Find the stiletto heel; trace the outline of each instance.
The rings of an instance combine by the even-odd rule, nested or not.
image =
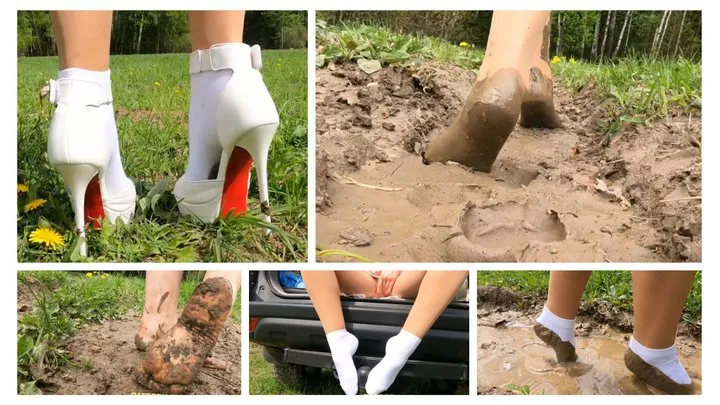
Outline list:
[[[86,257],[85,224],[86,202],[90,197],[90,201],[100,200],[100,194],[92,196],[88,195],[87,191],[91,182],[95,177],[98,172],[97,168],[90,165],[79,164],[77,165],[58,165],[56,168],[63,178],[70,192],[72,206],[75,216],[76,229],[80,238],[80,254]]]
[[[187,180],[185,174],[178,180],[174,192],[181,213],[192,216],[204,222],[213,222],[218,216],[241,215],[246,212],[251,168],[254,161],[257,173],[262,216],[264,222],[270,222],[271,218],[267,177],[267,159],[270,146],[279,123],[277,110],[258,70],[262,65],[259,47],[242,44],[218,44],[207,50],[199,50],[191,53],[190,74],[196,74],[208,71],[229,70],[233,72],[221,94],[215,116],[218,141],[222,148],[216,179],[195,181]]]

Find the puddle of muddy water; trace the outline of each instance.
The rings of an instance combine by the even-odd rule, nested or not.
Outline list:
[[[629,335],[609,329],[603,331],[603,335],[592,335],[585,337],[577,337],[579,361],[573,364],[558,364],[555,358],[554,351],[540,341],[533,332],[532,325],[528,317],[528,322],[515,321],[498,327],[487,326],[481,319],[478,324],[478,387],[486,387],[508,389],[512,386],[527,386],[532,394],[661,394],[663,393],[642,383],[625,367],[623,359]],[[701,343],[680,337],[678,344],[681,360],[696,385],[696,393],[701,394]]]

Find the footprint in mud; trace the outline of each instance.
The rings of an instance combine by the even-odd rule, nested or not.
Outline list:
[[[491,175],[498,181],[503,182],[513,188],[519,188],[523,186],[527,186],[539,176],[539,169],[535,166],[520,163],[506,160],[498,162]]]
[[[508,201],[482,206],[481,207],[469,202],[459,220],[459,230],[456,237],[449,240],[446,253],[452,261],[517,261],[522,251],[532,242],[550,243],[566,240],[567,232],[564,224],[559,218],[557,213],[551,210],[545,210],[531,202],[520,203],[513,201]]]

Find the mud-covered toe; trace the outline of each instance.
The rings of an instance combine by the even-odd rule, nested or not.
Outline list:
[[[640,379],[644,383],[657,389],[669,394],[682,395],[692,395],[694,392],[694,384],[681,384],[674,381],[659,369],[646,362],[639,356],[629,349],[625,352],[624,359],[626,367]]]
[[[142,364],[142,372],[137,379],[138,383],[157,393],[180,394],[186,392],[188,386],[195,378],[205,363],[218,340],[231,309],[233,295],[232,286],[227,279],[218,277],[206,280],[196,288],[178,321],[169,331],[158,338],[150,347]]]
[[[520,121],[520,126],[528,128],[543,128],[554,129],[563,127],[562,121],[554,108],[552,79],[544,76],[540,70],[535,67],[530,70],[530,86],[523,99],[521,106]]]
[[[429,143],[423,155],[424,163],[453,161],[480,171],[489,172],[498,155],[518,121],[521,103],[525,92],[522,88],[519,73],[512,69],[503,69],[477,83],[468,96],[463,107],[447,130]]]
[[[542,325],[538,323],[534,325],[533,329],[536,336],[549,346],[555,351],[557,360],[559,363],[572,362],[576,362],[578,357],[575,348],[576,347],[569,342],[563,341],[556,333]]]

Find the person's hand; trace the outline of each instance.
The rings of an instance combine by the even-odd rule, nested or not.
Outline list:
[[[397,279],[401,272],[399,271],[382,271],[379,276],[376,289],[376,297],[387,297],[391,295],[394,285]]]

